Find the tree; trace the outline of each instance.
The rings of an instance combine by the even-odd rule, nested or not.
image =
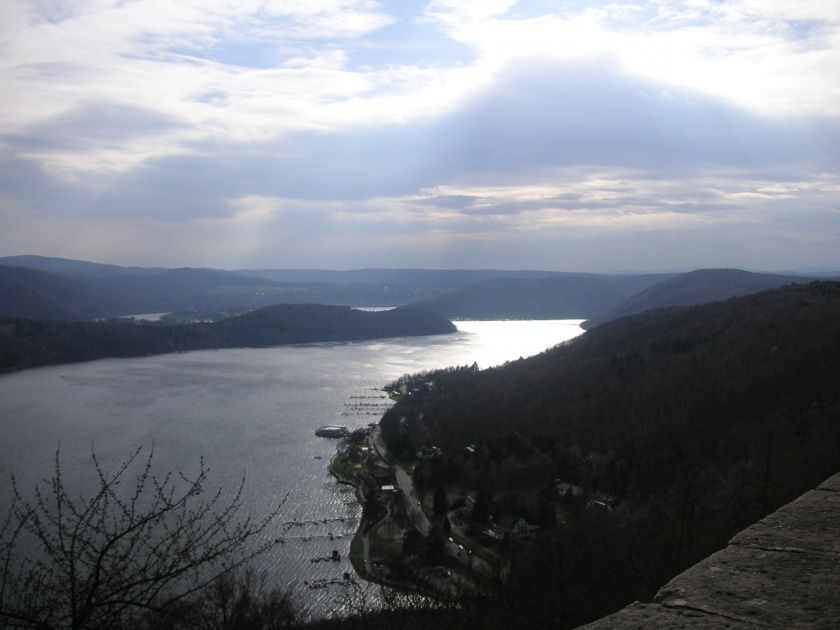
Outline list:
[[[52,478],[44,481],[47,487],[36,486],[33,498],[24,498],[13,478],[11,505],[0,532],[0,627],[92,629],[136,627],[151,614],[178,614],[214,584],[278,541],[262,536],[278,514],[283,502],[263,518],[241,517],[243,481],[229,501],[219,489],[207,497],[203,494],[208,472],[202,459],[195,477],[170,473],[158,478],[152,472],[153,448],[144,460],[139,449],[112,473],[106,473],[93,453],[92,460],[99,484],[93,497],[73,497],[66,488],[57,451]]]
[[[448,507],[448,503],[446,493],[442,485],[436,485],[433,496],[433,511],[436,516],[441,516],[446,514]]]
[[[402,548],[402,554],[404,558],[422,552],[424,541],[423,537],[415,528],[410,528],[404,533]]]
[[[477,493],[475,503],[472,510],[472,519],[473,523],[479,525],[485,523],[491,514],[492,506],[492,497],[488,490],[484,489],[480,489]]]
[[[296,626],[297,617],[288,592],[268,588],[264,576],[258,576],[251,568],[242,572],[225,574],[189,602],[185,604],[178,615],[161,616],[153,613],[147,619],[147,630],[288,630]]]

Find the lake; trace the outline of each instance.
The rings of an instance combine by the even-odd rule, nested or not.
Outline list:
[[[52,472],[55,451],[60,447],[63,473],[72,493],[82,493],[93,486],[90,455],[93,450],[105,468],[112,470],[138,447],[154,448],[155,470],[195,472],[202,456],[210,469],[213,487],[234,488],[245,475],[245,501],[254,514],[263,514],[285,497],[282,516],[270,537],[284,536],[288,541],[259,560],[271,580],[291,589],[300,608],[313,617],[340,613],[343,586],[309,591],[303,580],[338,577],[352,569],[345,557],[361,511],[350,487],[338,485],[326,471],[337,442],[313,436],[315,427],[334,422],[356,428],[376,421],[391,404],[380,388],[406,373],[477,362],[481,368],[532,355],[581,334],[580,320],[533,321],[459,321],[457,333],[428,337],[409,337],[350,343],[330,343],[255,349],[212,350],[129,359],[112,359],[35,369],[0,377],[0,508],[5,512],[11,473],[25,491]],[[341,552],[341,562],[312,563],[310,559],[328,555],[335,548]],[[299,520],[319,521],[301,526],[284,524]]]

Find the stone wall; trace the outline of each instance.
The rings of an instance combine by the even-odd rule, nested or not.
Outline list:
[[[726,547],[674,578],[660,589],[651,604],[637,602],[614,614],[583,627],[589,630],[623,628],[840,628],[840,473],[735,536]]]

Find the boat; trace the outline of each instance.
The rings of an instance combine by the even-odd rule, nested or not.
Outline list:
[[[346,426],[342,425],[325,425],[320,427],[315,431],[315,435],[321,437],[339,438],[348,436],[350,432]]]

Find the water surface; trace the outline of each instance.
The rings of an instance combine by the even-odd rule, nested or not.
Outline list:
[[[303,580],[335,577],[352,570],[346,557],[360,511],[350,488],[336,484],[325,469],[337,442],[313,436],[320,424],[339,423],[354,427],[377,421],[390,404],[380,388],[406,373],[472,363],[487,367],[534,354],[581,333],[580,320],[551,321],[460,321],[456,333],[430,337],[409,337],[350,343],[329,343],[257,349],[212,350],[129,359],[113,359],[36,369],[0,377],[0,508],[4,508],[11,472],[25,489],[51,473],[54,453],[60,445],[63,473],[73,493],[92,488],[90,454],[93,449],[106,468],[113,468],[137,448],[154,446],[157,469],[195,471],[202,455],[210,468],[213,485],[232,489],[245,475],[246,505],[259,515],[286,498],[281,518],[269,536],[284,536],[288,542],[260,560],[272,579],[292,589],[300,606],[317,617],[335,613],[342,588],[307,590]],[[340,550],[342,562],[311,563],[312,558],[329,555],[332,549]],[[300,526],[282,523],[302,520],[319,521]]]

